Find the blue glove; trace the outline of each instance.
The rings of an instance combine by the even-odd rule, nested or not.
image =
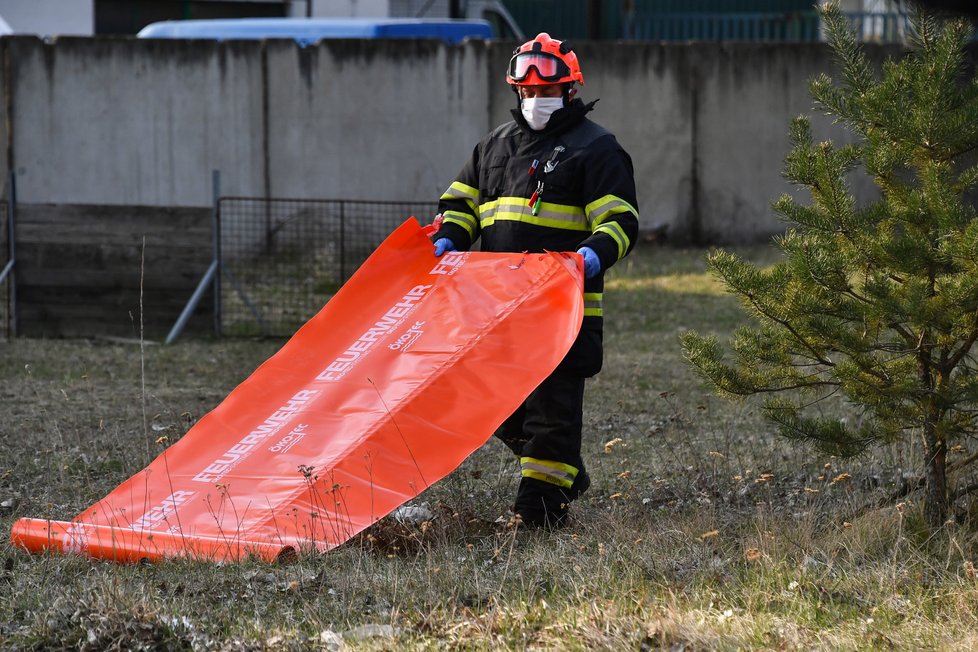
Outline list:
[[[601,272],[601,263],[599,258],[595,251],[589,247],[584,246],[578,249],[577,253],[583,257],[584,265],[585,278],[589,279],[594,277]]]
[[[438,257],[442,256],[447,251],[457,251],[457,248],[451,239],[442,237],[434,242],[435,250],[435,256]]]

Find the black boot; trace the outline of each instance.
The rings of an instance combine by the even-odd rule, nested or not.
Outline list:
[[[591,482],[587,471],[582,467],[579,471],[570,489],[568,490],[567,495],[568,499],[572,501],[579,498],[589,489]]]
[[[514,507],[514,512],[523,525],[533,527],[544,527],[550,529],[556,529],[565,525],[568,513],[568,507],[570,500],[564,490],[555,485],[532,478],[523,477],[520,483]]]

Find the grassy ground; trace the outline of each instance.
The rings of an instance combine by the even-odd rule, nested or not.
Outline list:
[[[676,335],[687,328],[727,335],[743,319],[738,307],[705,275],[704,252],[646,246],[610,274],[606,303],[608,325],[605,370],[588,384],[585,451],[594,486],[574,507],[573,526],[556,533],[516,532],[495,521],[505,514],[519,479],[515,462],[502,445],[492,441],[420,498],[436,515],[427,526],[404,526],[389,519],[337,551],[274,567],[255,563],[222,566],[181,561],[148,566],[120,566],[61,556],[30,556],[9,546],[10,525],[20,516],[71,518],[146,464],[157,451],[152,441],[164,434],[176,439],[282,344],[271,340],[182,341],[172,346],[102,341],[10,341],[0,346],[0,649],[219,649],[223,650],[362,649],[972,649],[978,646],[978,596],[975,528],[966,512],[934,537],[923,534],[916,496],[876,506],[917,472],[920,451],[911,440],[858,460],[830,459],[777,438],[749,404],[721,401],[703,388],[682,361]],[[772,260],[770,249],[758,248],[743,253],[760,262]]]

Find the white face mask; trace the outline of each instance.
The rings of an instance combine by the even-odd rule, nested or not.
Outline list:
[[[522,114],[531,128],[538,131],[545,128],[552,114],[559,109],[563,107],[563,98],[559,97],[534,97],[521,99],[521,110]]]

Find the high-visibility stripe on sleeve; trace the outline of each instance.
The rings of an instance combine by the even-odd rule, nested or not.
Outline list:
[[[521,457],[520,461],[522,476],[536,479],[565,488],[571,488],[579,470],[571,465],[558,462],[527,457]]]
[[[529,199],[517,197],[501,197],[497,199],[479,206],[480,225],[484,228],[491,225],[496,221],[519,221],[540,226],[575,231],[586,231],[590,230],[583,210],[579,207],[545,202],[541,202],[537,216],[533,215],[529,205]]]
[[[603,293],[592,293],[584,292],[584,316],[603,316]]]
[[[618,247],[618,257],[619,261],[625,255],[628,250],[629,244],[629,239],[619,224],[615,222],[609,222],[599,226],[594,229],[594,233],[604,233],[610,236],[616,243]]]
[[[470,237],[473,241],[477,235],[478,225],[475,218],[471,215],[458,211],[444,211],[442,214],[443,222],[456,224],[466,230]]]
[[[606,195],[601,198],[588,204],[585,208],[588,219],[594,233],[604,233],[610,236],[618,246],[618,259],[622,258],[629,249],[631,244],[630,240],[620,225],[613,221],[614,216],[624,213],[631,213],[637,220],[638,214],[634,207],[627,202],[613,195]]]
[[[585,207],[585,211],[588,217],[588,221],[595,227],[608,220],[612,215],[627,212],[631,213],[637,217],[639,212],[629,203],[614,195],[606,195],[590,203]]]
[[[461,199],[465,201],[469,206],[474,214],[478,214],[478,207],[480,195],[478,189],[458,181],[454,181],[441,197],[440,200]]]

